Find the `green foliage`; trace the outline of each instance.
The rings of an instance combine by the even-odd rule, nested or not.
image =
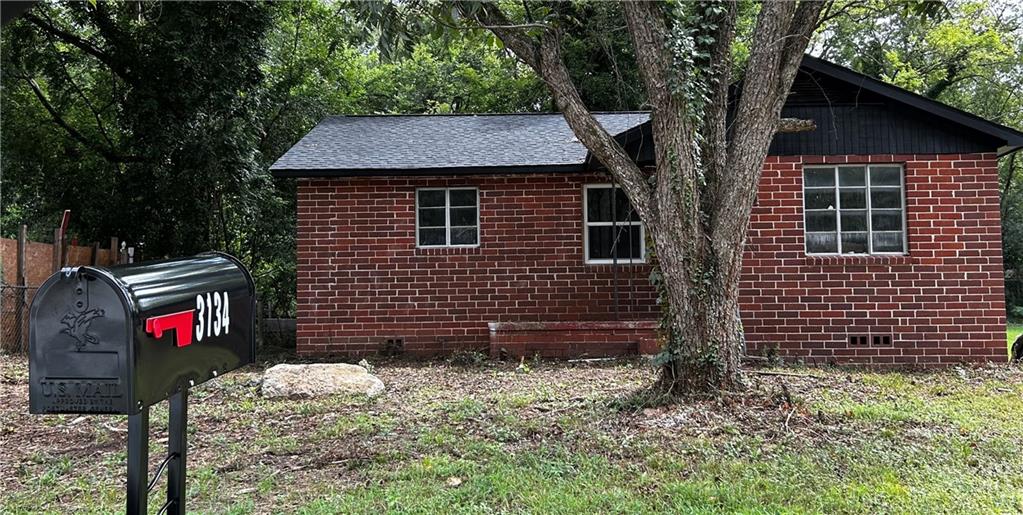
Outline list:
[[[4,175],[17,203],[30,206],[34,230],[52,227],[61,209],[72,208],[76,223],[73,232],[94,240],[114,234],[145,246],[146,255],[193,252],[227,245],[221,226],[225,205],[243,192],[244,184],[258,169],[252,118],[252,93],[262,79],[257,66],[263,57],[261,41],[270,25],[270,11],[264,4],[220,3],[165,4],[104,3],[96,4],[40,4],[4,34],[4,111],[14,116],[4,118]]]
[[[400,59],[383,61],[370,46],[365,26],[323,1],[277,3],[156,3],[42,4],[4,29],[0,144],[4,200],[0,213],[0,233],[13,237],[20,222],[30,225],[30,238],[46,242],[63,209],[72,209],[71,235],[84,243],[116,236],[140,247],[145,258],[188,254],[213,248],[233,253],[250,265],[263,301],[275,315],[293,314],[295,283],[295,181],[272,179],[267,167],[325,116],[333,114],[455,112],[509,112],[545,109],[550,102],[538,79],[501,51],[493,38],[445,38],[424,36]]]

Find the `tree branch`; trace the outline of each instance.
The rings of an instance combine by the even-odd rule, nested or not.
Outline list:
[[[812,131],[817,128],[816,124],[814,120],[791,118],[782,118],[779,120],[777,132],[780,133],[794,133]]]
[[[712,18],[711,25],[715,27],[708,35],[715,40],[710,49],[708,60],[705,64],[708,70],[708,98],[703,125],[704,139],[702,153],[706,167],[707,193],[702,196],[705,205],[701,207],[705,212],[714,213],[714,207],[709,205],[720,201],[722,179],[726,173],[728,144],[727,137],[727,126],[729,95],[731,86],[732,52],[738,8],[736,2],[727,2],[721,5],[725,10]]]
[[[134,156],[124,156],[120,155],[113,150],[106,148],[93,142],[64,120],[64,119],[49,101],[37,83],[32,77],[25,75],[23,77],[29,85],[34,94],[44,108],[50,115],[53,121],[62,128],[74,139],[87,148],[95,152],[107,160],[113,163],[118,163],[139,162],[142,160]]]
[[[67,81],[92,114],[96,122],[97,129],[102,137],[106,141],[109,148],[114,148],[114,144],[107,132],[102,120],[101,114],[95,107],[92,102],[81,88],[75,81],[68,69],[66,61],[63,54],[56,46],[53,34],[47,34],[47,38]]]
[[[726,274],[737,275],[741,267],[741,253],[734,252],[744,244],[748,227],[748,216],[755,201],[764,158],[775,135],[778,131],[812,130],[811,121],[781,121],[780,114],[811,36],[818,25],[821,12],[831,3],[814,0],[804,0],[796,4],[785,2],[764,2],[758,19],[750,58],[738,101],[733,129],[732,141],[742,143],[729,146],[727,169],[731,175],[729,180],[722,184],[724,202],[720,202],[715,213],[713,230],[716,252],[721,258],[722,268]]]
[[[110,55],[99,49],[95,44],[72,33],[58,27],[49,21],[39,17],[30,12],[23,14],[23,18],[39,28],[46,33],[63,41],[79,49],[95,58],[112,70],[117,71],[119,76],[127,80],[127,76],[122,74],[123,69],[116,65]]]
[[[801,0],[787,28],[784,47],[782,51],[779,78],[777,86],[781,104],[783,105],[785,100],[785,93],[789,91],[811,37],[820,24],[820,17],[825,8],[830,8],[831,2],[819,0]]]
[[[524,63],[531,68],[544,80],[565,120],[581,143],[613,174],[625,191],[640,217],[652,216],[654,208],[651,189],[643,172],[629,156],[620,143],[600,125],[587,108],[572,80],[561,53],[559,33],[553,28],[545,25],[538,42],[515,27],[494,4],[483,4],[477,9],[468,9],[459,4],[459,8],[463,16],[472,19],[482,27],[487,27]]]
[[[634,44],[635,56],[641,76],[646,86],[648,100],[654,111],[661,109],[670,110],[672,89],[669,83],[669,72],[672,67],[672,59],[666,38],[667,26],[660,4],[653,2],[636,2],[624,1],[622,5],[630,33]]]

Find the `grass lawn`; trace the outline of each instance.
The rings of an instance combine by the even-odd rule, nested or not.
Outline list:
[[[258,396],[256,369],[233,373],[193,390],[190,414],[189,509],[196,513],[457,513],[504,512],[840,513],[931,512],[994,513],[1023,512],[1023,369],[1006,365],[922,373],[877,373],[830,369],[780,369],[803,377],[752,374],[749,393],[722,401],[643,409],[630,409],[629,396],[652,380],[652,371],[639,360],[598,365],[538,363],[523,373],[511,365],[385,364],[376,368],[388,391],[377,399],[338,397],[320,400],[266,400]],[[126,421],[125,417],[28,416],[25,360],[0,357],[0,513],[122,511]],[[160,438],[166,438],[166,410],[163,404],[152,413],[152,466],[162,457]]]

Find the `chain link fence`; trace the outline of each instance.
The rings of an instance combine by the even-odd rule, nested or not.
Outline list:
[[[0,284],[0,351],[13,354],[26,354],[28,349],[28,329],[29,307],[32,299],[37,289],[35,286],[24,286],[5,284]]]

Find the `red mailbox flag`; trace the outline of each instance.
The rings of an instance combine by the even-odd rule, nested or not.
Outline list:
[[[194,310],[189,310],[148,318],[145,322],[145,329],[146,333],[151,334],[158,339],[162,337],[164,331],[174,329],[176,346],[179,347],[189,346],[192,342],[192,335]]]

